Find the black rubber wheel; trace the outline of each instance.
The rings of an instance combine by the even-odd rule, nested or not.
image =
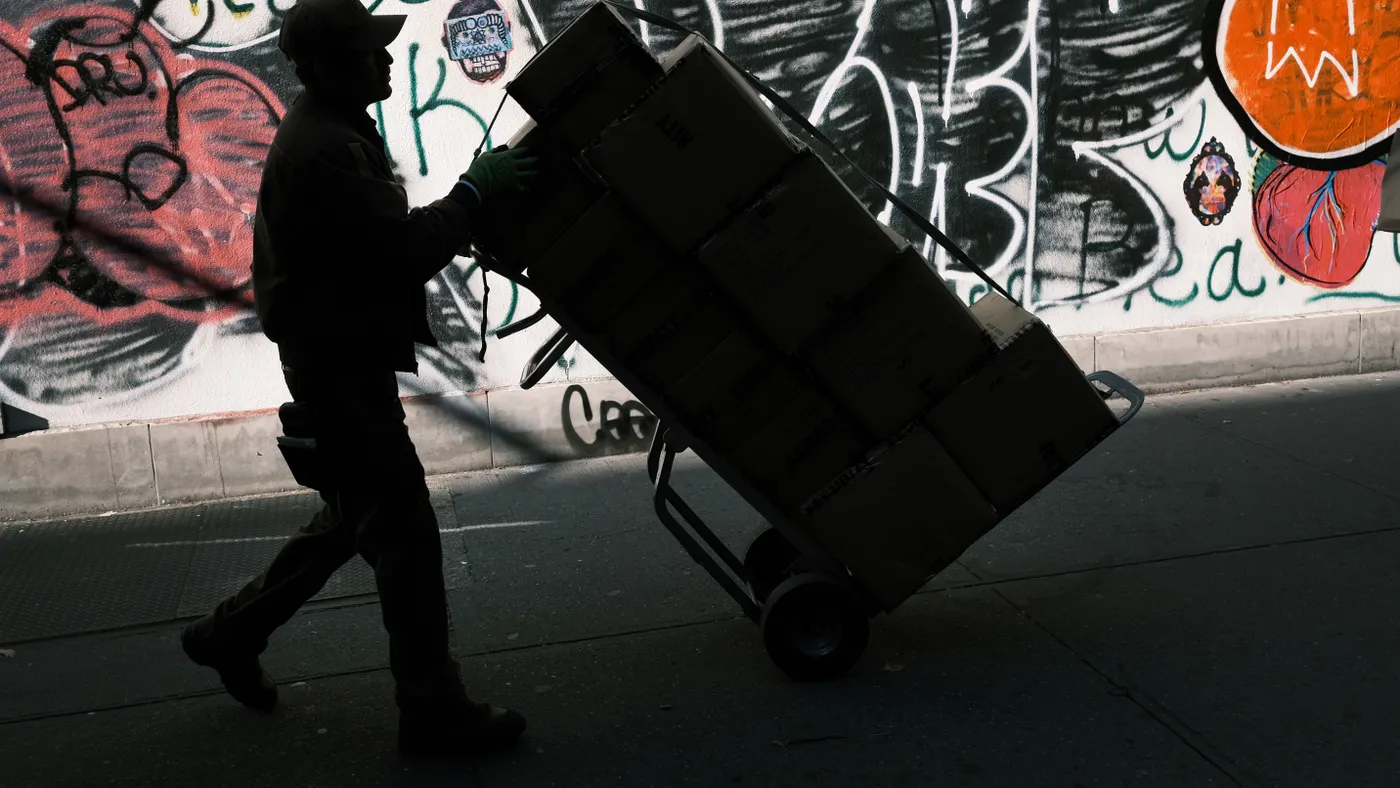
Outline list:
[[[776,587],[789,577],[791,569],[802,554],[777,529],[765,524],[750,542],[743,559],[744,577],[753,598],[761,606]]]
[[[861,658],[869,642],[869,619],[855,591],[847,584],[822,574],[808,573],[789,578],[775,588],[764,605],[760,624],[766,651],[775,665],[792,678],[801,681],[823,681],[844,677]]]

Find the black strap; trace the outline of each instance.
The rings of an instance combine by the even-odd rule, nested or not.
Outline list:
[[[974,272],[993,290],[1019,306],[1019,302],[997,283],[958,246],[935,226],[893,192],[858,166],[828,138],[812,124],[784,98],[722,52],[715,48],[716,53],[743,76],[753,88],[770,100],[780,111],[849,165],[874,186],[894,205],[900,209],[912,222],[962,264]],[[601,0],[618,12],[684,35],[702,35],[671,20],[647,11],[623,5],[615,0]]]
[[[477,363],[484,364],[487,352],[487,341],[489,325],[488,318],[489,291],[490,291],[488,271],[484,266],[480,268],[483,278],[482,314],[480,324],[480,337],[481,343]]]

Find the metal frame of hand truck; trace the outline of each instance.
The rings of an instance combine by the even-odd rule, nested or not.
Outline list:
[[[525,274],[505,276],[535,294],[542,304],[538,313],[497,333],[502,339],[536,324],[548,314],[561,326],[533,355],[522,372],[521,387],[528,389],[540,382],[577,341],[658,418],[647,460],[647,471],[653,487],[652,501],[656,516],[692,558],[725,590],[747,617],[766,630],[763,599],[757,598],[747,577],[743,559],[730,549],[671,485],[676,455],[692,449],[706,465],[745,499],[798,553],[805,574],[817,574],[846,585],[858,600],[865,618],[896,609],[877,603],[837,559],[746,480],[723,453],[715,450],[687,428],[662,395],[637,377],[594,336],[577,324],[548,294],[536,292]],[[1128,409],[1118,417],[1117,431],[1142,408],[1145,398],[1139,389],[1112,372],[1101,371],[1088,374],[1085,378],[1108,389],[1099,393],[1106,399],[1116,394],[1128,401]],[[763,633],[768,646],[768,632]]]

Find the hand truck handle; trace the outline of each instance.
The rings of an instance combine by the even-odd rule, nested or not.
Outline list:
[[[568,351],[574,343],[574,339],[563,328],[559,328],[547,341],[536,350],[522,372],[521,385],[523,389],[530,389],[542,380],[550,370]]]
[[[1120,426],[1126,423],[1137,414],[1145,402],[1145,395],[1139,388],[1117,374],[1107,371],[1096,371],[1086,376],[1088,381],[1101,383],[1110,389],[1109,394],[1105,399],[1115,393],[1121,396],[1129,402],[1129,409],[1119,417]]]

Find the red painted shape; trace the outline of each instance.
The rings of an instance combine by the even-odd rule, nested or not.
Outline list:
[[[48,110],[0,127],[0,152],[31,140],[71,140],[71,169],[60,141],[58,150],[66,159],[46,165],[59,178],[75,175],[76,209],[68,235],[77,253],[109,280],[142,298],[136,305],[100,308],[53,284],[33,298],[0,300],[0,322],[9,322],[35,312],[76,311],[101,324],[157,313],[189,321],[221,320],[247,307],[228,298],[207,311],[182,308],[180,304],[246,286],[251,277],[252,221],[263,160],[284,109],[261,79],[226,63],[179,56],[150,25],[133,26],[133,17],[127,10],[105,6],[65,6],[32,17],[23,35],[0,30],[11,46],[37,38],[46,25],[67,20],[80,21],[54,51],[54,73],[47,86],[58,110],[57,124]],[[35,248],[26,259],[40,272],[51,262],[60,240],[50,221],[43,248]],[[15,79],[26,85],[23,64],[14,56],[0,75],[0,90],[17,91]],[[0,261],[17,247],[0,234]],[[110,242],[113,236],[148,253],[140,253]],[[44,91],[32,89],[42,102]]]
[[[1253,215],[1256,234],[1269,257],[1282,272],[1297,281],[1325,289],[1340,288],[1352,282],[1362,270],[1371,252],[1380,206],[1381,183],[1385,170],[1384,165],[1374,162],[1351,169],[1329,172],[1281,164],[1265,179],[1254,195]]]
[[[56,216],[40,207],[41,202],[60,210],[67,205],[67,196],[60,188],[67,165],[64,147],[55,134],[44,92],[25,78],[25,65],[19,54],[24,37],[0,20],[0,107],[4,107],[4,122],[0,124],[0,294],[20,288],[43,273],[57,250],[59,238],[53,228]],[[19,133],[27,129],[38,129],[40,133]]]

